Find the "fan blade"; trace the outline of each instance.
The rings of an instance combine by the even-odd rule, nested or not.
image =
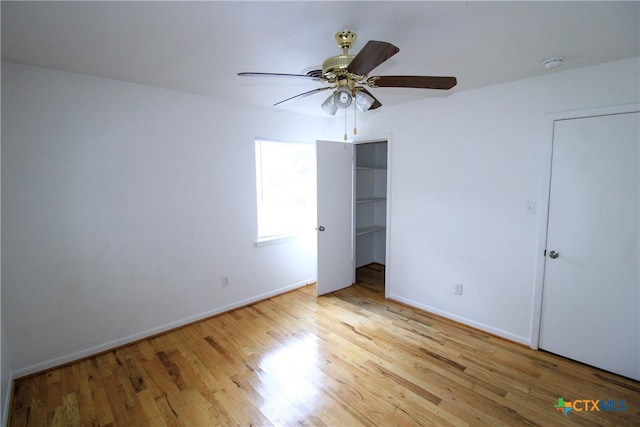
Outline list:
[[[251,72],[242,72],[237,74],[238,76],[247,77],[275,77],[294,78],[298,78],[316,81],[328,81],[324,77],[312,76],[301,74],[289,74],[273,73]]]
[[[374,88],[377,87],[392,87],[411,88],[434,89],[441,89],[445,90],[450,89],[457,84],[457,79],[454,77],[419,76],[418,76],[379,76],[375,77],[370,77],[367,81],[367,86]]]
[[[374,99],[374,102],[369,109],[370,110],[372,110],[381,107],[382,105],[368,90],[363,87],[360,87],[360,90],[370,96]]]
[[[367,75],[372,70],[400,51],[398,47],[386,42],[370,40],[363,48],[353,59],[347,68],[347,71],[353,74],[360,75]]]
[[[329,87],[325,87],[312,90],[299,94],[281,101],[272,106],[276,106],[283,103],[296,98],[300,98],[308,96],[316,93],[322,91],[329,89],[330,89],[334,88],[330,86]]]

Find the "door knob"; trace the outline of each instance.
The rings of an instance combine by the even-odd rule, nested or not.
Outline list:
[[[319,226],[318,229],[318,231],[325,231],[325,227],[323,226]]]
[[[549,257],[552,259],[557,259],[559,257],[559,253],[557,251],[553,250],[549,252]]]

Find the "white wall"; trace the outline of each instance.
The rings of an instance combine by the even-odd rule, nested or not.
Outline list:
[[[538,243],[540,215],[546,215],[546,199],[551,141],[551,122],[548,113],[634,103],[640,99],[638,58],[627,60],[454,94],[445,98],[435,98],[362,116],[360,127],[370,136],[391,134],[391,235],[389,259],[391,297],[472,325],[525,344],[530,344],[538,257],[542,250]],[[525,215],[526,200],[537,201],[537,215]],[[463,297],[453,295],[454,283],[463,283]],[[380,90],[376,94],[384,104],[384,92]]]
[[[2,74],[2,312],[13,372],[17,376],[30,373],[315,280],[316,268],[315,230],[308,240],[255,248],[256,226],[254,137],[312,140],[327,133],[322,120],[247,106],[228,105],[211,98],[65,72],[5,63]],[[232,286],[221,288],[221,275],[230,274]]]

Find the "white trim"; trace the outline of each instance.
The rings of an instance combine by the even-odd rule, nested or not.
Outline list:
[[[255,137],[254,140],[255,141],[273,142],[282,143],[304,144],[315,144],[315,141],[307,140],[293,140],[281,139],[273,138]]]
[[[386,217],[385,260],[385,298],[389,298],[392,292],[391,271],[393,267],[391,260],[391,248],[392,224],[391,220],[392,212],[392,173],[393,169],[392,158],[392,135],[390,134],[386,137],[387,145],[387,167],[386,182],[387,186],[386,195]]]
[[[266,246],[281,244],[302,239],[304,238],[303,233],[294,233],[296,234],[291,234],[275,236],[267,237],[260,238],[254,242],[254,247],[258,248]]]
[[[10,372],[7,386],[8,390],[6,392],[6,396],[3,408],[5,409],[2,416],[1,425],[4,427],[8,426],[9,416],[11,410],[10,406],[12,401],[14,390],[14,374]]]
[[[527,337],[520,336],[479,322],[445,311],[436,308],[431,306],[420,303],[410,299],[393,294],[389,295],[390,300],[391,299],[425,311],[477,329],[523,345],[529,345],[530,343]]]
[[[544,169],[541,171],[542,175],[539,210],[540,214],[538,223],[537,250],[530,330],[530,347],[538,350],[542,317],[542,310],[545,264],[546,258],[543,252],[546,248],[550,190],[553,144],[553,130],[556,121],[627,113],[640,112],[640,103],[628,104],[587,109],[551,113],[547,114],[549,137],[544,143],[545,157]]]
[[[156,335],[199,321],[279,295],[308,285],[315,282],[315,278],[310,278],[305,280],[258,295],[223,306],[192,316],[185,318],[157,327],[114,340],[109,342],[71,353],[26,367],[17,370],[12,373],[13,378],[19,378],[99,354]]]
[[[564,120],[582,118],[601,116],[627,113],[640,112],[640,103],[631,103],[633,104],[628,104],[609,106],[586,109],[565,111],[561,112],[548,113],[547,117],[552,121]]]

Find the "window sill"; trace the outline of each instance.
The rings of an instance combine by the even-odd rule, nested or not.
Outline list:
[[[258,248],[266,246],[281,244],[297,240],[301,237],[301,234],[292,234],[277,236],[261,238],[254,242],[254,247]]]

